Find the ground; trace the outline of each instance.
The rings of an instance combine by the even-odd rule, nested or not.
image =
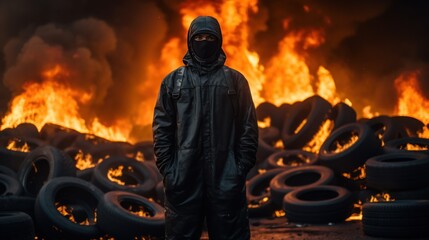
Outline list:
[[[361,221],[354,221],[335,224],[317,225],[301,225],[288,223],[285,218],[276,218],[272,219],[251,219],[251,240],[385,240],[391,238],[379,238],[367,236],[363,233]],[[204,240],[208,240],[207,233],[204,233],[201,239]],[[429,238],[421,238],[421,240],[427,239]]]

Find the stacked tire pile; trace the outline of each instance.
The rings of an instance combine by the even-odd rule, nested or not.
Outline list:
[[[429,197],[429,139],[418,137],[426,126],[420,120],[406,116],[379,116],[368,119],[357,119],[354,109],[343,103],[332,105],[320,96],[312,96],[301,102],[297,102],[291,105],[285,104],[278,107],[268,102],[260,104],[257,108],[257,120],[265,122],[268,117],[270,125],[260,129],[257,164],[248,175],[247,192],[250,217],[270,217],[279,210],[283,210],[287,219],[292,222],[303,223],[320,223],[341,222],[348,218],[356,209],[354,205],[363,203],[363,230],[367,235],[393,237],[401,230],[389,231],[401,225],[402,236],[422,236],[424,228],[429,227],[428,220],[424,218]],[[326,125],[328,120],[330,125],[329,131],[320,148],[312,151],[307,150],[314,139]],[[382,194],[387,194],[397,201],[370,203],[370,198]]]
[[[33,239],[37,237],[45,239],[89,239],[104,238],[129,239],[147,237],[154,239],[163,234],[165,222],[162,201],[162,182],[153,160],[152,142],[144,142],[133,144],[123,142],[112,142],[93,135],[84,134],[52,124],[46,124],[40,131],[32,124],[24,123],[12,129],[5,129],[0,132],[0,235],[2,239]],[[78,169],[77,159],[85,155],[86,168]]]

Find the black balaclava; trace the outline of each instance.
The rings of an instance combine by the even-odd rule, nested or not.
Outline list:
[[[215,36],[216,41],[209,41],[205,40],[201,41],[197,41],[193,39],[191,41],[192,48],[196,56],[204,60],[208,60],[213,58],[212,57],[218,52],[219,48],[218,46],[219,46],[218,40]]]
[[[219,57],[222,52],[222,35],[220,26],[217,20],[210,16],[199,16],[193,20],[189,28],[188,35],[188,49],[193,59],[197,61],[200,65],[210,65],[216,61]],[[194,37],[199,34],[210,34],[214,36],[216,40],[214,41],[195,41]]]

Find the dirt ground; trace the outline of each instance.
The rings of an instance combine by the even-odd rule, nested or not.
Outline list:
[[[367,236],[363,233],[361,221],[353,221],[336,224],[316,225],[303,225],[288,223],[286,218],[276,218],[272,219],[251,219],[251,239],[254,240],[385,240],[391,238],[379,238]],[[201,239],[207,240],[208,239],[207,233],[204,233]],[[421,238],[418,240],[429,239],[429,235],[427,238]]]

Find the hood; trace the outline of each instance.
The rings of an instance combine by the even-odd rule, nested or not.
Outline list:
[[[223,65],[226,59],[225,53],[222,49],[222,34],[220,26],[218,21],[214,17],[208,16],[199,16],[193,20],[189,28],[188,33],[187,40],[188,50],[186,54],[183,59],[183,62],[187,65],[192,67],[196,67],[204,72],[210,71],[218,67]],[[202,33],[207,33],[212,34],[218,38],[218,50],[214,56],[213,59],[205,60],[198,57],[193,50],[191,42],[194,36]]]

